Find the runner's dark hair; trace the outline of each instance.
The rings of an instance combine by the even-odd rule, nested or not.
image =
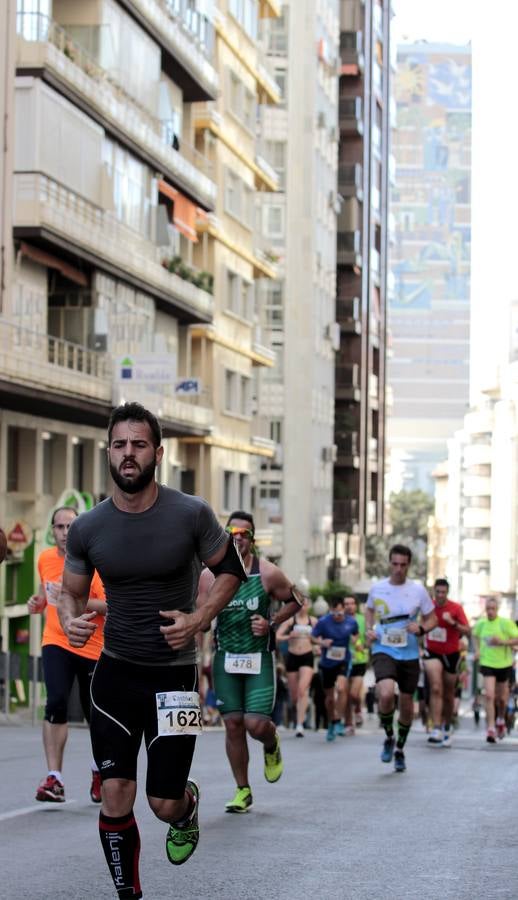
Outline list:
[[[231,513],[227,521],[226,526],[230,525],[231,521],[234,519],[238,519],[246,521],[250,523],[252,532],[255,534],[255,525],[254,520],[252,514],[242,510],[238,510]]]
[[[120,422],[126,421],[147,422],[151,431],[155,448],[161,446],[162,436],[161,427],[155,415],[139,403],[135,402],[128,402],[115,408],[111,415],[108,426],[108,441],[111,445],[112,434],[114,426]]]
[[[400,544],[396,544],[391,547],[389,554],[389,561],[391,560],[393,555],[399,555],[406,556],[410,564],[412,557],[412,552],[410,548],[404,545]]]

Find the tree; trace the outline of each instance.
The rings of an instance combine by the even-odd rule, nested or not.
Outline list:
[[[398,543],[409,546],[413,555],[410,575],[424,582],[426,578],[427,560],[427,535],[428,519],[434,509],[434,499],[422,490],[414,490],[391,494],[389,500],[389,513],[392,530],[390,535],[382,537],[369,535],[366,539],[366,574],[376,577],[383,577],[387,570],[388,556],[391,546]]]
[[[392,493],[389,499],[389,505],[390,519],[393,533],[406,536],[414,542],[418,540],[427,541],[428,518],[433,513],[434,507],[433,497],[421,490],[413,490],[411,491],[402,491],[398,494]]]

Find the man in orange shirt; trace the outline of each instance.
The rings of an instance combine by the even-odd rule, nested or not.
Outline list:
[[[63,803],[65,799],[62,772],[63,755],[68,733],[67,709],[75,675],[78,679],[81,704],[86,720],[90,721],[90,683],[94,668],[103,646],[104,619],[106,607],[103,585],[97,573],[93,576],[88,605],[88,611],[97,613],[94,621],[97,627],[90,641],[83,648],[72,648],[60,624],[57,612],[57,601],[61,587],[68,531],[72,522],[78,516],[74,508],[62,507],[54,511],[51,524],[56,546],[43,551],[38,560],[40,583],[38,594],[28,600],[29,613],[39,613],[46,609],[46,617],[42,641],[42,658],[47,697],[43,727],[43,741],[49,774],[38,786],[36,800]],[[92,777],[90,796],[93,802],[101,803],[101,779],[96,765],[92,760]]]

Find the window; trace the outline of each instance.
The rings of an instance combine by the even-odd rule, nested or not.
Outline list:
[[[282,420],[270,420],[270,439],[277,444],[281,444],[282,440]]]
[[[254,131],[256,112],[256,103],[254,94],[245,88],[243,98],[243,102],[242,119],[244,124],[250,131]]]
[[[240,472],[239,477],[239,492],[238,505],[240,509],[246,509],[250,507],[250,496],[249,475]]]
[[[7,492],[18,491],[19,479],[19,443],[20,433],[18,428],[9,425],[7,433]]]
[[[249,417],[251,404],[251,381],[249,377],[229,370],[225,370],[224,399],[224,412],[240,416]]]
[[[228,8],[230,13],[239,23],[245,32],[255,41],[257,34],[258,10],[258,0],[229,0]]]
[[[284,68],[275,68],[274,73],[274,78],[277,83],[281,97],[281,103],[284,104],[287,98],[287,70]]]
[[[227,310],[248,321],[252,321],[254,310],[254,284],[231,270],[226,270],[226,302],[225,306]]]
[[[223,471],[223,510],[228,512],[231,511],[234,506],[234,473],[230,471]]]
[[[253,206],[254,190],[233,172],[227,168],[225,179],[225,208],[226,212],[239,219],[241,225],[251,228],[253,224]]]
[[[272,238],[283,237],[284,231],[283,224],[283,207],[279,205],[269,205],[265,207],[266,223],[265,232],[267,236]]]
[[[225,369],[225,381],[224,404],[224,409],[230,412],[235,410],[236,402],[237,375],[233,372]]]
[[[279,190],[285,190],[286,186],[286,141],[268,141],[266,144],[267,159],[276,171],[279,181]]]
[[[266,318],[266,327],[278,331],[282,331],[283,327],[283,288],[281,282],[270,282],[267,287],[264,309]]]

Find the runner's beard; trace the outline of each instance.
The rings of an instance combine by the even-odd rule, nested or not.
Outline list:
[[[124,492],[130,494],[135,494],[143,490],[147,487],[154,478],[156,466],[156,462],[154,461],[145,466],[135,478],[126,478],[121,473],[111,462],[109,465],[111,476],[118,487]]]

